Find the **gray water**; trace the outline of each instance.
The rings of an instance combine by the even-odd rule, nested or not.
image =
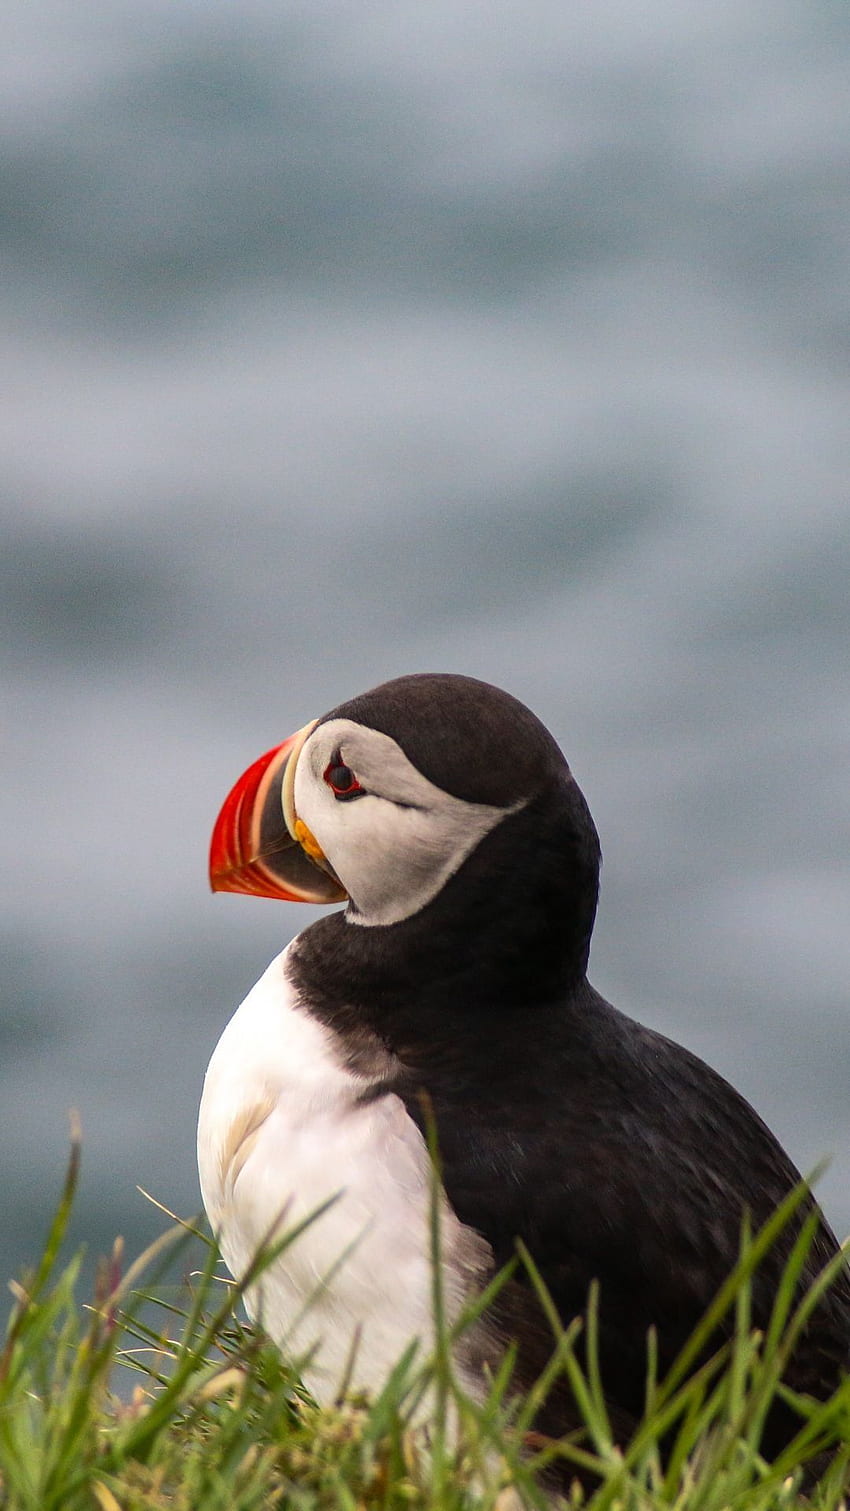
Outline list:
[[[830,1153],[821,1195],[838,1230],[850,1229],[850,825],[848,821],[850,554],[850,16],[839,3],[503,4],[90,3],[11,3],[0,64],[3,398],[3,833],[7,842],[0,1103],[1,1276],[36,1254],[62,1178],[69,1106],[83,1118],[85,1172],[75,1231],[96,1253],[122,1231],[131,1253],[163,1226],[135,1185],[187,1215],[198,1207],[193,1128],[204,1067],[224,1022],[267,961],[313,912],[207,893],[205,848],[222,797],[247,763],[309,718],[386,677],[417,669],[460,670],[504,685],[541,714],[562,743],[601,829],[606,865],[591,977],[619,1006],[704,1054],[752,1100],[805,1170]]]

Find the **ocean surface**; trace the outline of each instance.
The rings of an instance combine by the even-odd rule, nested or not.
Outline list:
[[[83,1179],[73,1232],[97,1254],[122,1232],[131,1255],[165,1223],[136,1186],[187,1216],[199,1208],[193,1132],[204,1068],[225,1020],[273,955],[315,912],[208,893],[208,835],[226,790],[256,755],[338,701],[403,671],[456,669],[500,684],[534,707],[558,737],[591,804],[606,855],[591,978],[620,1007],[706,1056],[750,1098],[804,1170],[832,1156],[819,1191],[837,1230],[850,1229],[850,11],[835,0],[532,4],[311,3],[10,0],[0,65],[2,334],[2,829],[4,845],[0,1086],[0,1278],[36,1257],[62,1180],[71,1106],[83,1121]]]

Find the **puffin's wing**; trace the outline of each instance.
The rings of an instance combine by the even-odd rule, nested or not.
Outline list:
[[[608,1082],[599,1072],[583,1084],[593,1084],[592,1100],[577,1075],[546,1108],[546,1083],[541,1070],[541,1103],[494,1112],[494,1105],[435,1108],[443,1185],[459,1220],[486,1238],[498,1267],[512,1258],[519,1237],[528,1247],[564,1322],[584,1313],[591,1281],[599,1284],[599,1347],[603,1381],[611,1404],[631,1419],[640,1415],[645,1395],[647,1329],[657,1326],[661,1370],[670,1366],[737,1261],[744,1211],[757,1230],[801,1178],[773,1136],[740,1095],[699,1060],[654,1034],[646,1041],[652,1064],[624,1087],[625,1070]],[[846,1274],[829,1293],[792,1360],[787,1379],[795,1388],[821,1395],[832,1390],[850,1361],[850,1278]],[[530,1382],[552,1354],[552,1337],[529,1279],[520,1269],[499,1300],[496,1319],[502,1332],[519,1340],[522,1381]],[[753,1284],[753,1319],[763,1327],[769,1319],[781,1270],[795,1236],[799,1218],[766,1258]],[[814,1239],[806,1277],[810,1281],[836,1250],[825,1221]],[[410,1097],[407,1111],[421,1119],[419,1104]]]

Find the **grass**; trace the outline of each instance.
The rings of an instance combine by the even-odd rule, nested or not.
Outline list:
[[[509,1351],[482,1405],[471,1402],[459,1388],[452,1366],[452,1338],[488,1300],[481,1297],[452,1331],[443,1322],[438,1268],[433,1288],[438,1343],[430,1360],[409,1349],[376,1400],[345,1399],[329,1410],[315,1407],[300,1385],[297,1373],[261,1335],[237,1320],[242,1288],[219,1279],[214,1245],[188,1225],[178,1223],[124,1273],[120,1243],[101,1267],[94,1299],[85,1307],[76,1298],[81,1257],[61,1259],[77,1178],[80,1151],[75,1145],[57,1212],[38,1269],[13,1289],[15,1304],[0,1362],[0,1506],[13,1511],[366,1511],[510,1510],[517,1502],[544,1509],[550,1504],[535,1475],[553,1461],[596,1474],[600,1485],[585,1503],[600,1511],[765,1511],[809,1505],[816,1511],[839,1511],[850,1486],[850,1380],[825,1404],[793,1397],[779,1382],[785,1360],[819,1291],[797,1300],[797,1283],[812,1232],[804,1229],[788,1263],[770,1325],[762,1336],[750,1327],[750,1278],[760,1259],[790,1218],[800,1198],[796,1192],[755,1239],[743,1235],[740,1262],[666,1380],[656,1380],[650,1359],[645,1416],[631,1443],[619,1447],[613,1440],[595,1353],[597,1297],[591,1292],[586,1316],[562,1327],[529,1254],[519,1254],[553,1327],[553,1360],[527,1396],[519,1400],[510,1390],[512,1357]],[[539,1403],[559,1376],[567,1375],[587,1428],[582,1441],[543,1439],[529,1430]],[[777,1390],[797,1405],[800,1431],[771,1465],[759,1457],[760,1429]],[[732,1343],[695,1370],[707,1334],[726,1312],[735,1319]],[[801,1491],[807,1462],[823,1451],[833,1455],[831,1466],[807,1501]],[[189,1278],[178,1290],[161,1278],[166,1257],[173,1268],[175,1246]],[[246,1284],[299,1234],[295,1231],[259,1260]],[[428,1430],[411,1424],[425,1397],[430,1409]],[[583,1503],[578,1482],[570,1499]],[[434,1216],[433,1246],[440,1245]]]

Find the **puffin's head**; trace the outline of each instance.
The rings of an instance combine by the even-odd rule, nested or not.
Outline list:
[[[425,674],[394,679],[332,710],[256,761],[237,782],[222,807],[211,839],[210,874],[212,889],[318,903],[349,900],[348,921],[368,925],[391,925],[416,914],[431,901],[490,833],[516,815],[568,793],[580,826],[589,825],[591,868],[599,863],[595,830],[559,747],[539,720],[513,697],[483,682],[457,675]]]

